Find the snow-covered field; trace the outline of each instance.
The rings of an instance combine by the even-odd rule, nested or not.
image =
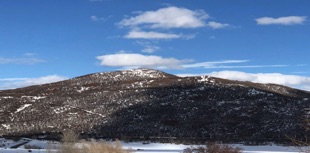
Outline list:
[[[56,152],[58,150],[54,149],[57,148],[58,142],[45,141],[25,139],[22,139],[18,141],[9,140],[0,138],[0,153],[27,153],[31,151],[33,153],[47,153],[46,148],[49,148],[52,152]],[[141,142],[131,142],[129,143],[121,142],[123,146],[124,150],[130,148],[136,152],[137,153],[180,153],[186,148],[191,147],[190,145],[174,144],[154,143],[144,144]],[[238,147],[239,147],[243,149],[243,153],[301,153],[303,149],[304,150],[306,149],[305,147],[301,148],[290,146],[279,146],[275,145],[257,146],[247,146],[239,144],[234,144],[231,146]],[[38,146],[43,149],[26,149],[25,150],[24,145],[33,145]],[[12,147],[16,147],[17,145],[17,148],[10,148]]]

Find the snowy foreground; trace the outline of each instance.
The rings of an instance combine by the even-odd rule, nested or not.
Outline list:
[[[8,140],[2,139],[0,137],[0,153],[26,153],[30,152],[35,153],[46,153],[46,148],[50,148],[52,152],[56,152],[57,150],[52,148],[57,148],[58,143],[56,142],[40,141],[38,140],[24,139],[17,141]],[[126,149],[131,148],[136,153],[181,153],[185,148],[192,147],[189,145],[173,144],[153,143],[147,144],[143,144],[140,142],[132,142],[128,143],[122,142],[123,148]],[[258,146],[247,146],[238,144],[234,144],[231,146],[238,147],[239,147],[243,149],[243,153],[300,153],[306,148],[300,148],[288,146],[278,146],[274,145]],[[34,145],[38,146],[43,149],[26,149],[25,150],[24,145]]]

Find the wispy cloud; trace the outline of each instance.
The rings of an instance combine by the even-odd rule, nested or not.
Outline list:
[[[152,53],[160,49],[160,47],[151,45],[149,46],[147,46],[141,51],[147,53]]]
[[[229,24],[222,23],[211,21],[212,22],[208,22],[207,26],[214,29],[219,29],[226,28],[230,26]]]
[[[33,64],[45,62],[45,60],[34,57],[33,55],[28,54],[22,57],[6,58],[8,57],[0,57],[0,64],[22,64],[31,65]]]
[[[195,63],[183,65],[183,67],[188,68],[211,68],[218,67],[220,63],[221,64],[227,64],[242,63],[248,62],[248,60],[224,60],[222,61],[213,61],[207,62]]]
[[[152,31],[148,32],[137,30],[133,30],[131,31],[126,35],[123,37],[130,39],[172,39],[181,38],[184,37],[180,34],[164,33],[156,32]]]
[[[68,79],[67,77],[56,75],[48,75],[50,76],[45,76],[37,78],[6,78],[0,79],[0,89],[2,90],[7,89],[11,89],[23,87],[34,85],[44,84],[49,83],[56,82]]]
[[[264,17],[255,19],[255,21],[256,21],[258,25],[270,25],[275,24],[282,25],[286,25],[303,24],[307,19],[307,17],[305,16],[288,16],[286,17],[281,17],[277,18],[269,17]]]
[[[102,17],[92,16],[90,18],[91,21],[97,22],[102,21],[100,22],[106,21],[106,18]]]
[[[166,29],[171,28],[196,28],[205,26],[205,24],[204,20],[208,18],[209,16],[207,13],[202,10],[189,10],[189,9],[170,6],[171,7],[162,8],[155,11],[150,11],[142,12],[140,15],[132,17],[122,20],[119,24],[122,26],[128,26],[133,27],[142,26],[146,26],[149,28],[162,28]]]
[[[29,52],[28,52],[23,55],[30,57],[31,56],[35,56],[37,54]]]
[[[142,46],[143,47],[144,47],[142,50],[142,52],[147,53],[153,53],[161,49],[160,48],[160,47],[151,43],[150,41],[136,41],[136,43]]]
[[[151,68],[168,69],[181,69],[183,64],[190,62],[190,60],[181,60],[173,58],[166,58],[159,56],[152,55],[132,54],[126,54],[119,53],[117,54],[112,54],[99,56],[95,57],[100,61],[100,65],[104,66],[117,67],[147,67]]]
[[[264,68],[279,67],[286,67],[290,65],[236,65],[238,66],[234,65],[216,65],[214,66],[207,66],[204,68],[213,69],[229,69],[244,68]]]
[[[225,69],[250,68],[259,68],[276,67],[286,67],[290,65],[283,65],[277,64],[279,65],[245,65],[234,65],[237,64],[241,64],[251,62],[248,60],[224,60],[222,61],[212,61],[208,62],[194,63],[183,65],[184,68],[197,68],[214,69]]]

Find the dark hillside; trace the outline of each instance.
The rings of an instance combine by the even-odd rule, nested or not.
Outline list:
[[[134,70],[118,71],[107,73],[97,73],[79,77],[61,82],[12,90],[0,91],[0,135],[13,135],[32,134],[44,132],[60,132],[66,129],[74,129],[90,136],[104,137],[141,138],[176,137],[182,139],[220,140],[257,142],[258,141],[269,141],[280,142],[286,139],[287,135],[301,138],[306,134],[303,127],[305,116],[310,104],[310,93],[305,91],[290,88],[283,86],[271,84],[262,84],[221,79],[206,76],[192,77],[179,77],[155,70],[145,69],[138,69]]]

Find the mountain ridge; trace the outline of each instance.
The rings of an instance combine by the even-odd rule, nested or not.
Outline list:
[[[278,91],[276,90],[279,89],[284,90],[290,90],[284,92],[288,93],[291,91],[295,92],[293,91],[303,92],[309,95],[310,91],[303,90],[282,85],[271,83],[255,83],[250,81],[246,81],[232,80],[205,75],[191,76],[183,76],[181,77],[176,75],[170,74],[157,70],[145,68],[138,68],[140,69],[125,70],[121,70],[109,72],[100,72],[79,76],[66,80],[50,83],[43,84],[37,85],[33,85],[20,88],[12,89],[0,90],[0,92],[5,91],[16,90],[26,88],[36,87],[48,85],[56,84],[67,81],[74,80],[86,77],[98,76],[106,74],[121,74],[123,75],[127,73],[125,72],[139,72],[134,74],[138,74],[144,71],[145,72],[149,72],[158,73],[159,76],[157,77],[160,78],[162,76],[169,78],[173,77],[176,78],[200,78],[198,77],[207,78],[213,78],[218,80],[222,80],[219,82],[223,83],[227,83],[228,82],[237,85],[246,85],[264,90],[266,90],[277,93],[281,94],[285,94]],[[271,89],[270,88],[273,87],[278,89]],[[267,86],[267,88],[265,87],[263,86]],[[268,87],[268,85],[269,86],[269,90]],[[112,77],[114,76],[109,76]],[[102,78],[105,79],[107,78]]]
[[[4,90],[0,92],[0,135],[16,135],[46,132],[60,132],[67,129],[73,129],[88,135],[107,137],[138,137],[142,136],[163,137],[189,137],[207,139],[244,139],[254,141],[264,139],[276,141],[285,139],[285,135],[303,136],[306,132],[301,126],[309,105],[310,92],[309,92],[278,85],[247,82],[229,80],[206,76],[180,77],[156,70],[146,69],[129,70],[90,74],[59,82],[10,90]]]

